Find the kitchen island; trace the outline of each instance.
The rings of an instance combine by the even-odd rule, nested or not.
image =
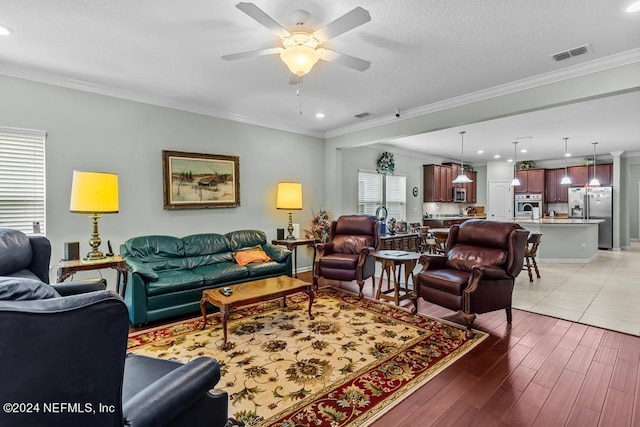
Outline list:
[[[532,233],[539,233],[543,235],[538,251],[537,259],[542,262],[557,263],[589,263],[598,257],[598,224],[605,220],[599,219],[546,218],[536,220],[520,218],[513,218],[512,221],[517,223]]]

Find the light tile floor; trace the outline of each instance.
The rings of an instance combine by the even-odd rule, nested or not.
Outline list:
[[[541,278],[537,278],[533,275],[534,280],[530,283],[526,268],[517,278],[513,295],[513,307],[523,310],[640,336],[640,242],[632,242],[629,250],[615,251],[599,251],[598,257],[590,264],[570,264],[538,263]]]

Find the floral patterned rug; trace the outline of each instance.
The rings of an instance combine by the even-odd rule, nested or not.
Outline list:
[[[485,338],[486,334],[478,332],[472,340],[465,339],[464,328],[420,315],[413,315],[405,309],[365,298],[360,300],[353,294],[332,288],[318,290],[313,306],[314,321],[308,318],[308,297],[302,293],[287,297],[287,307],[283,309],[281,299],[241,308],[231,314],[228,325],[230,349],[221,351],[222,329],[218,313],[209,314],[207,328],[201,332],[202,318],[195,319],[130,334],[129,352],[185,362],[204,355],[217,359],[221,366],[222,378],[216,387],[229,393],[229,415],[249,426],[259,425],[289,427],[312,426],[365,426],[371,423]]]

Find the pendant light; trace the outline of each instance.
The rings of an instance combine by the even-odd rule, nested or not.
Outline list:
[[[567,159],[570,155],[567,150],[567,143],[568,137],[564,137],[566,138],[563,138],[565,143],[565,173],[563,178],[561,179],[560,184],[567,185],[573,184],[572,183],[571,178],[568,176]]]
[[[460,173],[452,182],[456,184],[461,184],[470,183],[474,182],[464,173],[464,164],[463,160],[464,148],[464,137],[465,131],[460,131],[462,132],[459,132],[461,136],[461,168]]]
[[[593,142],[593,148],[594,152],[593,157],[593,177],[591,181],[589,182],[589,186],[598,187],[600,186],[599,180],[597,179],[596,174],[596,146],[599,142]]]
[[[516,168],[516,163],[517,147],[518,141],[513,141],[514,147],[514,160],[513,158],[514,170],[513,179],[511,183],[511,186],[520,186],[521,184],[518,178],[517,179]]]

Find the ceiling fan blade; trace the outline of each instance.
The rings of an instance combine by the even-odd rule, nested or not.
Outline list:
[[[256,4],[250,3],[240,2],[235,6],[240,10],[264,26],[277,34],[281,37],[290,35],[290,33],[276,21],[255,5]]]
[[[314,36],[323,42],[338,36],[371,20],[369,12],[361,7],[357,7],[331,22],[314,32]]]
[[[325,50],[324,54],[320,56],[320,59],[323,60],[336,63],[346,67],[354,69],[359,71],[363,71],[367,70],[370,66],[372,62],[365,60],[349,55],[329,50]]]
[[[260,56],[275,54],[282,52],[282,48],[266,48],[268,49],[263,49],[232,54],[226,55],[221,56],[221,59],[229,61],[234,60]]]

